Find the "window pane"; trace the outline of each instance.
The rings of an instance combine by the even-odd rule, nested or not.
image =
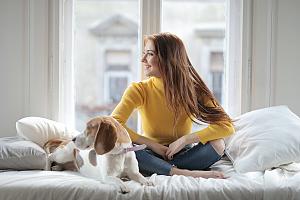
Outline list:
[[[225,0],[162,0],[162,31],[170,32],[176,34],[182,39],[184,43],[191,61],[193,65],[212,92],[222,105],[224,97],[223,87],[224,65],[223,53],[224,45],[225,21]]]
[[[139,0],[75,0],[74,9],[74,58],[76,103],[75,112],[75,121],[77,130],[83,130],[87,121],[94,116],[103,115],[109,115],[119,101],[124,91],[130,82],[139,80],[140,71],[139,67],[138,50],[139,7]],[[137,113],[133,113],[127,124],[129,127],[135,130],[137,129]]]

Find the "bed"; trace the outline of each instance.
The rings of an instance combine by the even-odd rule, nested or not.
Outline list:
[[[214,199],[244,199],[242,200],[264,199],[269,200],[296,199],[300,199],[300,172],[293,172],[278,168],[264,172],[252,172],[239,174],[235,171],[231,162],[227,157],[223,157],[220,161],[213,165],[211,168],[222,171],[228,176],[227,180],[195,178],[180,176],[164,176],[155,174],[148,178],[155,182],[155,187],[143,186],[133,181],[126,182],[131,191],[129,194],[123,194],[119,193],[116,186],[110,185],[82,176],[78,172],[62,171],[29,170],[23,171],[0,171],[0,199],[12,200],[25,199],[76,199],[80,200],[87,199],[91,200],[95,199],[151,199],[155,200],[162,199],[199,199],[203,200]]]
[[[117,186],[98,181],[87,177],[78,172],[66,171],[47,171],[45,165],[47,161],[42,149],[38,144],[27,139],[8,139],[2,138],[2,146],[0,141],[0,147],[9,144],[9,141],[13,141],[10,147],[14,146],[14,154],[17,148],[18,154],[22,154],[21,158],[9,160],[0,156],[0,193],[0,199],[10,200],[25,199],[137,199],[199,199],[203,200],[210,199],[262,199],[267,200],[300,199],[300,165],[296,162],[300,161],[300,118],[287,109],[287,107],[282,107],[270,108],[248,113],[240,117],[237,123],[235,123],[236,129],[234,136],[226,140],[226,155],[219,161],[212,166],[212,170],[218,170],[224,172],[226,179],[209,179],[178,176],[164,176],[155,174],[148,178],[154,182],[156,186],[143,186],[133,181],[125,182],[132,192],[125,194],[118,192]],[[0,152],[4,154],[10,151],[2,148]],[[20,150],[20,147],[24,148],[25,146],[30,148]],[[23,152],[28,152],[29,157]],[[25,141],[31,143],[25,145]]]
[[[55,171],[36,170],[18,171],[2,171],[0,174],[0,199],[12,200],[23,199],[87,199],[91,200],[95,199],[151,199],[155,200],[160,199],[250,199],[263,199],[264,193],[263,184],[264,186],[264,174],[260,172],[239,175],[235,172],[231,163],[228,159],[224,158],[213,166],[213,167],[223,171],[230,177],[224,180],[195,178],[180,176],[174,176],[170,177],[155,174],[148,178],[155,182],[155,187],[147,186],[143,186],[133,181],[126,182],[131,191],[129,194],[120,194],[116,186],[105,184],[95,180],[81,176],[78,172],[64,171],[59,172]]]

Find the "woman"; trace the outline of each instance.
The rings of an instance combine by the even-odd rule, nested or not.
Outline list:
[[[112,113],[112,116],[126,128],[133,142],[137,144],[147,144],[147,149],[136,152],[140,170],[143,174],[150,175],[154,173],[165,175],[182,175],[195,177],[212,178],[224,178],[223,173],[216,171],[206,171],[209,167],[221,158],[224,152],[225,146],[223,138],[232,134],[234,130],[231,119],[224,111],[195,70],[191,64],[183,43],[179,37],[169,33],[160,33],[144,37],[144,49],[143,56],[141,60],[146,76],[151,78],[138,83],[133,83],[126,89],[120,102]],[[138,134],[126,126],[125,124],[130,115],[136,108],[140,111],[142,121],[143,135]],[[192,123],[201,121],[210,125],[207,127],[191,134]]]

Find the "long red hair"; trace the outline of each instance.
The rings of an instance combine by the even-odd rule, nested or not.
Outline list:
[[[220,105],[212,93],[201,78],[192,65],[189,59],[184,45],[181,39],[175,35],[170,33],[160,33],[146,36],[145,35],[144,42],[145,43],[149,40],[153,41],[159,60],[159,65],[158,67],[160,71],[168,106],[175,114],[175,125],[182,112],[184,112],[195,122],[199,124],[199,121],[211,124],[218,124],[222,125],[223,122],[232,122],[231,118],[226,113]],[[207,101],[211,101],[214,106],[206,106]]]

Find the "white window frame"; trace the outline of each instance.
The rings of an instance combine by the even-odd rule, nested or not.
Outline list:
[[[252,67],[252,9],[253,0],[227,0],[227,15],[228,19],[226,22],[226,43],[225,47],[226,51],[225,62],[225,75],[224,77],[225,81],[224,88],[226,92],[225,95],[225,102],[224,107],[231,117],[235,117],[251,109],[251,95]]]
[[[231,116],[235,116],[249,110],[251,105],[251,74],[252,62],[251,58],[252,26],[252,0],[227,0],[227,15],[229,18],[226,30],[226,35],[227,39],[226,44],[227,53],[225,63],[225,74],[224,78],[225,82],[224,88],[226,92],[224,102],[224,106]],[[73,8],[74,0],[53,0],[48,3],[54,5],[52,9],[48,9],[53,20],[49,25],[49,31],[52,37],[49,36],[49,43],[52,47],[49,52],[50,90],[52,94],[51,103],[53,113],[51,118],[64,122],[70,125],[74,125],[74,94],[73,65],[72,60],[73,52],[71,51],[73,44],[73,33],[72,29],[73,17]],[[140,50],[141,57],[143,46],[143,35],[146,35],[160,32],[161,28],[161,24],[162,0],[140,0],[140,22],[141,24],[139,32]],[[145,79],[142,67],[139,68],[142,79]]]
[[[70,127],[75,127],[75,101],[74,80],[73,57],[73,10],[74,0],[52,0],[48,1],[49,17],[49,69],[48,73],[49,81],[49,93],[50,99],[49,105],[51,112],[49,114],[49,118],[59,121]]]

